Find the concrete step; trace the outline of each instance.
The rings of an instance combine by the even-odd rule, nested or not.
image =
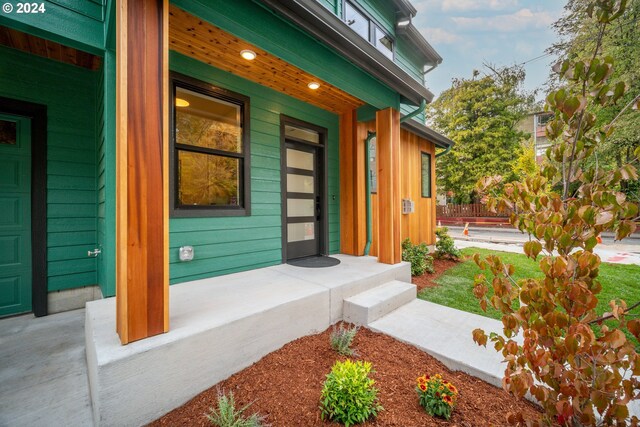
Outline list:
[[[359,325],[367,325],[384,316],[404,305],[416,299],[417,293],[417,289],[415,285],[401,281],[394,280],[353,296],[344,300],[344,321]]]

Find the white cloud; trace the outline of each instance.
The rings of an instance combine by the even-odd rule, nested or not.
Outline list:
[[[458,34],[441,28],[421,28],[420,31],[430,43],[437,44],[451,44],[459,42],[461,38]]]
[[[508,14],[484,17],[451,17],[452,21],[461,29],[467,29],[484,31],[507,32],[516,32],[529,29],[536,29],[547,28],[556,20],[548,11],[534,12],[529,9],[522,9],[512,14]]]
[[[483,10],[502,10],[518,6],[518,0],[442,0],[442,4],[441,7],[443,11],[460,11]]]
[[[419,13],[431,10],[441,10],[446,12],[451,11],[467,11],[490,10],[503,10],[518,7],[519,3],[519,0],[414,0],[412,2],[418,11]]]

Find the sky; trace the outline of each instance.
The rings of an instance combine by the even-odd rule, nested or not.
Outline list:
[[[562,16],[565,0],[411,0],[418,11],[412,22],[443,58],[443,62],[426,76],[427,87],[437,96],[444,90],[451,86],[451,79],[455,77],[471,78],[474,68],[484,72],[489,72],[481,64],[488,63],[499,66],[508,66],[527,62],[524,66],[527,74],[524,86],[525,90],[532,90],[543,86],[549,74],[549,70],[554,58],[549,56],[539,57],[545,54],[544,50],[556,40],[556,36],[550,25]],[[539,93],[536,98],[540,99],[544,98],[544,93]]]

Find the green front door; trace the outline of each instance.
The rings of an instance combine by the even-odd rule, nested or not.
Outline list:
[[[31,311],[32,307],[31,205],[31,156],[30,119],[0,113],[0,316],[8,315]]]

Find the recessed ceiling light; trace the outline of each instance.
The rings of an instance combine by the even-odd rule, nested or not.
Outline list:
[[[243,58],[247,60],[254,60],[256,57],[257,56],[255,52],[251,50],[245,49],[246,50],[242,50],[240,53]]]
[[[179,107],[186,107],[190,105],[190,104],[187,100],[179,98],[176,98],[175,103],[176,106]]]
[[[313,90],[317,90],[320,86],[320,83],[316,82],[310,82],[308,85],[309,88]]]

